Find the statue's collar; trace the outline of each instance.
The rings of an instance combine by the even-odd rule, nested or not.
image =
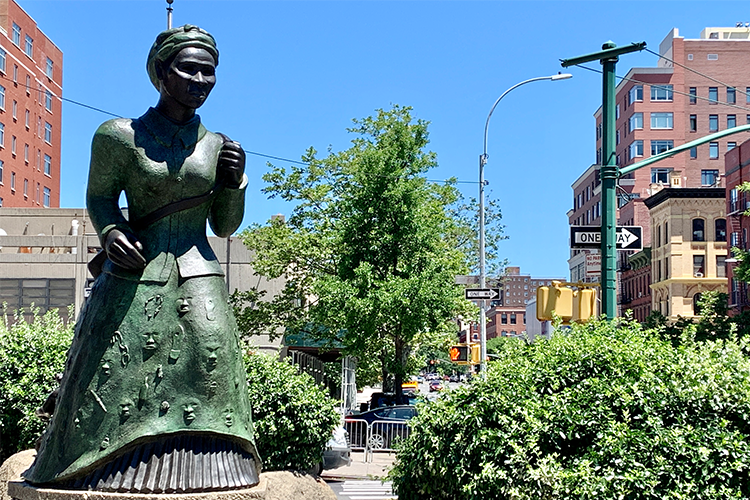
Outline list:
[[[206,135],[206,130],[201,123],[199,115],[196,114],[193,118],[184,124],[177,124],[166,117],[152,106],[139,120],[151,134],[158,143],[165,147],[172,147],[175,141],[179,141],[184,149],[191,148]]]

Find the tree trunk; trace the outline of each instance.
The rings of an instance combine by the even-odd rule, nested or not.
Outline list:
[[[395,357],[399,364],[399,365],[394,374],[394,389],[396,404],[404,404],[403,391],[402,385],[403,381],[404,365],[405,367],[404,358],[405,350],[403,341],[397,336],[394,342],[395,346]]]

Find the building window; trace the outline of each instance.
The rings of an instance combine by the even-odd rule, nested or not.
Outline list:
[[[4,110],[5,108],[5,87],[4,87],[0,85],[0,109]]]
[[[719,278],[727,278],[726,269],[726,265],[725,261],[727,256],[721,255],[717,255],[716,258],[716,276]]]
[[[705,223],[704,219],[698,218],[692,220],[692,241],[701,242],[705,241],[705,233],[704,229]]]
[[[4,163],[1,159],[0,162],[0,185],[4,185],[3,176]]]
[[[14,121],[17,120],[17,107],[18,109],[17,101],[15,100],[13,100],[12,105],[12,117]]]
[[[50,188],[46,187],[44,187],[44,191],[43,206],[45,207],[49,207],[50,205],[51,192]]]
[[[24,179],[24,182],[23,195],[25,198],[28,197],[28,179]]]
[[[708,95],[710,103],[713,104],[717,104],[718,98],[718,87],[709,87],[708,91]]]
[[[695,277],[701,277],[705,276],[704,266],[705,264],[705,255],[693,255],[693,273]]]
[[[620,106],[621,105],[617,104],[615,109],[616,113],[616,120],[620,118]]]
[[[25,128],[28,130],[30,126],[30,112],[27,108],[27,110],[25,110]]]
[[[713,186],[718,183],[719,179],[719,171],[715,169],[709,170],[701,170],[701,186]]]
[[[745,96],[746,94],[746,103],[749,104],[750,104],[750,87],[746,87]]]
[[[737,143],[735,142],[728,142],[727,145],[727,151],[731,151],[733,149],[737,146]]]
[[[596,152],[596,163],[597,165],[601,165],[602,161],[602,149],[600,148],[598,148]]]
[[[689,90],[689,103],[692,104],[696,104],[697,100],[697,88],[695,87],[690,87]]]
[[[12,42],[16,45],[20,47],[21,35],[21,27],[14,22],[12,24]]]
[[[719,146],[718,142],[710,142],[709,145],[709,158],[712,159],[718,159],[719,157]]]
[[[692,114],[689,118],[689,131],[692,132],[696,132],[697,130],[697,115]]]
[[[691,159],[697,159],[697,147],[692,147],[691,149],[690,147],[689,154]]]
[[[16,154],[17,139],[16,136],[12,136],[11,147],[11,153],[14,157]]]
[[[11,174],[11,191],[15,191],[15,186],[16,174],[17,173],[13,172]]]
[[[46,122],[45,123],[44,140],[48,143],[52,144],[51,143],[52,139],[52,126],[50,123]]]
[[[1,48],[0,49],[0,72],[5,73],[6,71],[6,66],[7,54],[5,50]]]
[[[51,157],[45,153],[44,158],[44,171],[45,175],[50,176],[51,176]]]
[[[669,184],[669,173],[674,169],[670,168],[651,168],[651,183],[656,183]]]
[[[715,219],[715,241],[722,242],[726,242],[726,220],[722,218]]]
[[[45,95],[45,106],[46,110],[52,112],[52,93],[48,90],[46,90]]]
[[[510,314],[510,324],[514,325],[517,324],[517,319],[515,311]]]
[[[673,129],[673,113],[669,112],[659,112],[657,113],[651,113],[651,129]]]
[[[27,74],[26,77],[26,83],[25,88],[26,86],[26,92],[27,96],[30,95],[31,87],[31,80],[30,75]]]
[[[700,302],[702,297],[702,293],[696,293],[693,297],[693,312],[695,316],[701,315],[700,314]]]
[[[46,58],[46,68],[45,72],[48,77],[48,78],[52,79],[53,77],[54,64],[52,60],[50,58]]]
[[[643,140],[635,140],[630,144],[629,148],[629,152],[630,158],[642,157],[644,153],[643,144]]]
[[[0,123],[0,147],[4,147],[4,131],[5,127],[3,123]]]
[[[727,87],[726,91],[727,93],[727,103],[731,104],[735,104],[736,102],[736,91],[734,87]]]
[[[672,98],[673,93],[672,91],[673,87],[672,85],[651,85],[651,101],[672,101],[673,97]]]
[[[655,155],[669,150],[673,148],[673,140],[651,140],[651,155]]]
[[[27,55],[32,58],[33,58],[33,39],[27,34],[25,37],[25,46],[24,50]]]
[[[712,114],[713,115],[709,115],[709,131],[712,132],[718,131],[718,115]]]
[[[629,119],[629,131],[632,132],[635,130],[643,129],[643,112],[636,112],[638,113],[633,113]]]
[[[29,146],[30,145],[26,144],[24,146],[24,160],[27,165],[29,161]]]
[[[631,104],[635,102],[639,102],[643,101],[643,85],[635,85],[629,89],[629,101]]]
[[[36,186],[36,192],[35,201],[38,205],[40,202],[40,185],[38,182]]]
[[[501,312],[501,324],[507,324],[508,322],[508,320],[507,313],[503,312],[502,314]]]
[[[737,124],[736,115],[732,114],[731,115],[727,115],[727,128],[733,128],[737,126]]]

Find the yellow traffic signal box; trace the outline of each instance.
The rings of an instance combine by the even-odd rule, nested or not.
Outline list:
[[[596,315],[596,291],[588,288],[579,290],[574,293],[573,308],[573,314],[572,321],[581,323],[587,321],[592,317]]]
[[[477,364],[481,364],[481,348],[480,344],[472,344],[471,347],[471,364],[475,365]]]
[[[565,323],[569,322],[573,316],[573,289],[562,286],[557,282],[553,282],[553,286],[549,287],[545,286],[537,288],[537,319],[541,321],[553,320],[553,313],[558,315]]]

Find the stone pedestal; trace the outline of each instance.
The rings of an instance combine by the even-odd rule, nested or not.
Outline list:
[[[319,478],[302,473],[287,471],[261,473],[260,482],[257,486],[247,489],[198,493],[172,494],[155,494],[151,495],[74,490],[61,490],[35,487],[23,481],[20,476],[33,462],[35,455],[34,450],[26,450],[10,457],[0,468],[0,500],[336,500],[336,495],[326,483]]]

